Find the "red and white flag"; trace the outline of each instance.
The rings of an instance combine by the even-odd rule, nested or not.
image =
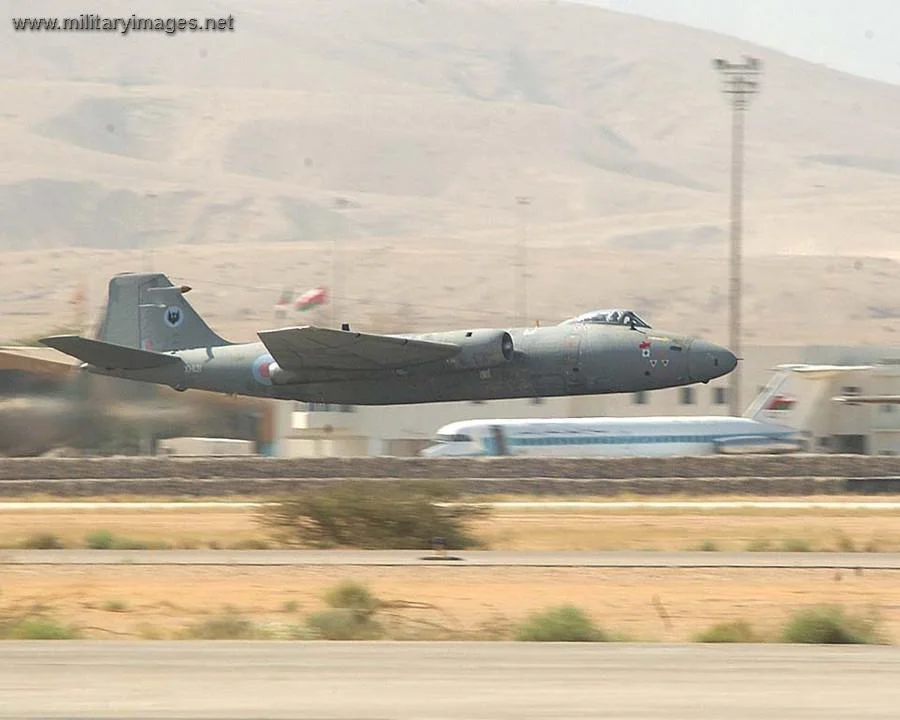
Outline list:
[[[302,312],[327,303],[327,292],[325,288],[320,287],[309,290],[297,298],[294,302],[295,309]]]

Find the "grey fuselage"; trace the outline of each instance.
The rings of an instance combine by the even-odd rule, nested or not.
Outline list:
[[[479,369],[460,369],[450,360],[433,361],[403,368],[355,371],[309,368],[300,373],[269,373],[273,359],[261,342],[174,351],[167,353],[179,357],[182,363],[146,370],[107,370],[90,365],[82,366],[91,372],[170,386],[178,390],[196,389],[247,396],[339,404],[379,405],[620,393],[659,389],[709,381],[732,371],[737,363],[734,355],[724,348],[705,341],[650,329],[578,323],[509,330],[514,342],[515,353],[508,361]],[[404,335],[412,339],[427,335]]]

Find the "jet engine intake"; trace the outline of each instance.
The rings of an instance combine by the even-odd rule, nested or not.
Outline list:
[[[280,367],[277,362],[272,361],[267,367],[267,375],[272,385],[288,385],[297,383],[300,379],[297,373],[289,370],[285,370]]]
[[[514,343],[511,335],[507,331],[492,329],[476,329],[472,330],[429,334],[422,339],[455,344],[461,347],[460,353],[446,361],[450,367],[461,369],[486,369],[499,366],[512,360],[514,356]]]

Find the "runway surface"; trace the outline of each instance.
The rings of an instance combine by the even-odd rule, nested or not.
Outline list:
[[[479,503],[484,506],[500,510],[575,510],[616,511],[634,509],[738,510],[742,509],[868,511],[874,510],[887,511],[900,511],[900,502],[887,500],[882,501],[826,500],[785,500],[673,501],[599,501],[507,501]],[[146,510],[189,511],[201,509],[249,509],[261,507],[267,503],[256,502],[204,501],[167,502],[157,501],[70,501],[10,501],[0,503],[0,511],[24,511],[123,510]]]
[[[85,550],[0,550],[0,565],[131,565],[256,566],[372,566],[513,567],[682,568],[770,568],[867,569],[900,570],[900,553],[876,553],[680,552],[629,551],[579,552],[491,551],[452,551],[443,556],[426,551],[305,550]]]
[[[900,648],[756,645],[736,646],[585,644],[464,643],[110,642],[4,642],[0,659],[0,719],[33,720],[40,718],[151,720],[198,718],[225,720],[301,718],[305,720],[539,720],[560,719],[685,720],[773,718],[780,720],[896,719],[900,700]]]

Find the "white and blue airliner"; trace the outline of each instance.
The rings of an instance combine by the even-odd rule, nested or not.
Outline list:
[[[579,457],[596,456],[697,456],[717,454],[763,453],[768,454],[801,452],[807,449],[807,437],[802,431],[809,413],[813,412],[817,397],[827,392],[827,383],[810,381],[829,380],[842,372],[867,369],[860,366],[787,365],[778,367],[776,374],[741,417],[718,416],[602,417],[577,418],[478,419],[451,423],[440,428],[431,445],[420,453],[428,457],[518,455]]]

